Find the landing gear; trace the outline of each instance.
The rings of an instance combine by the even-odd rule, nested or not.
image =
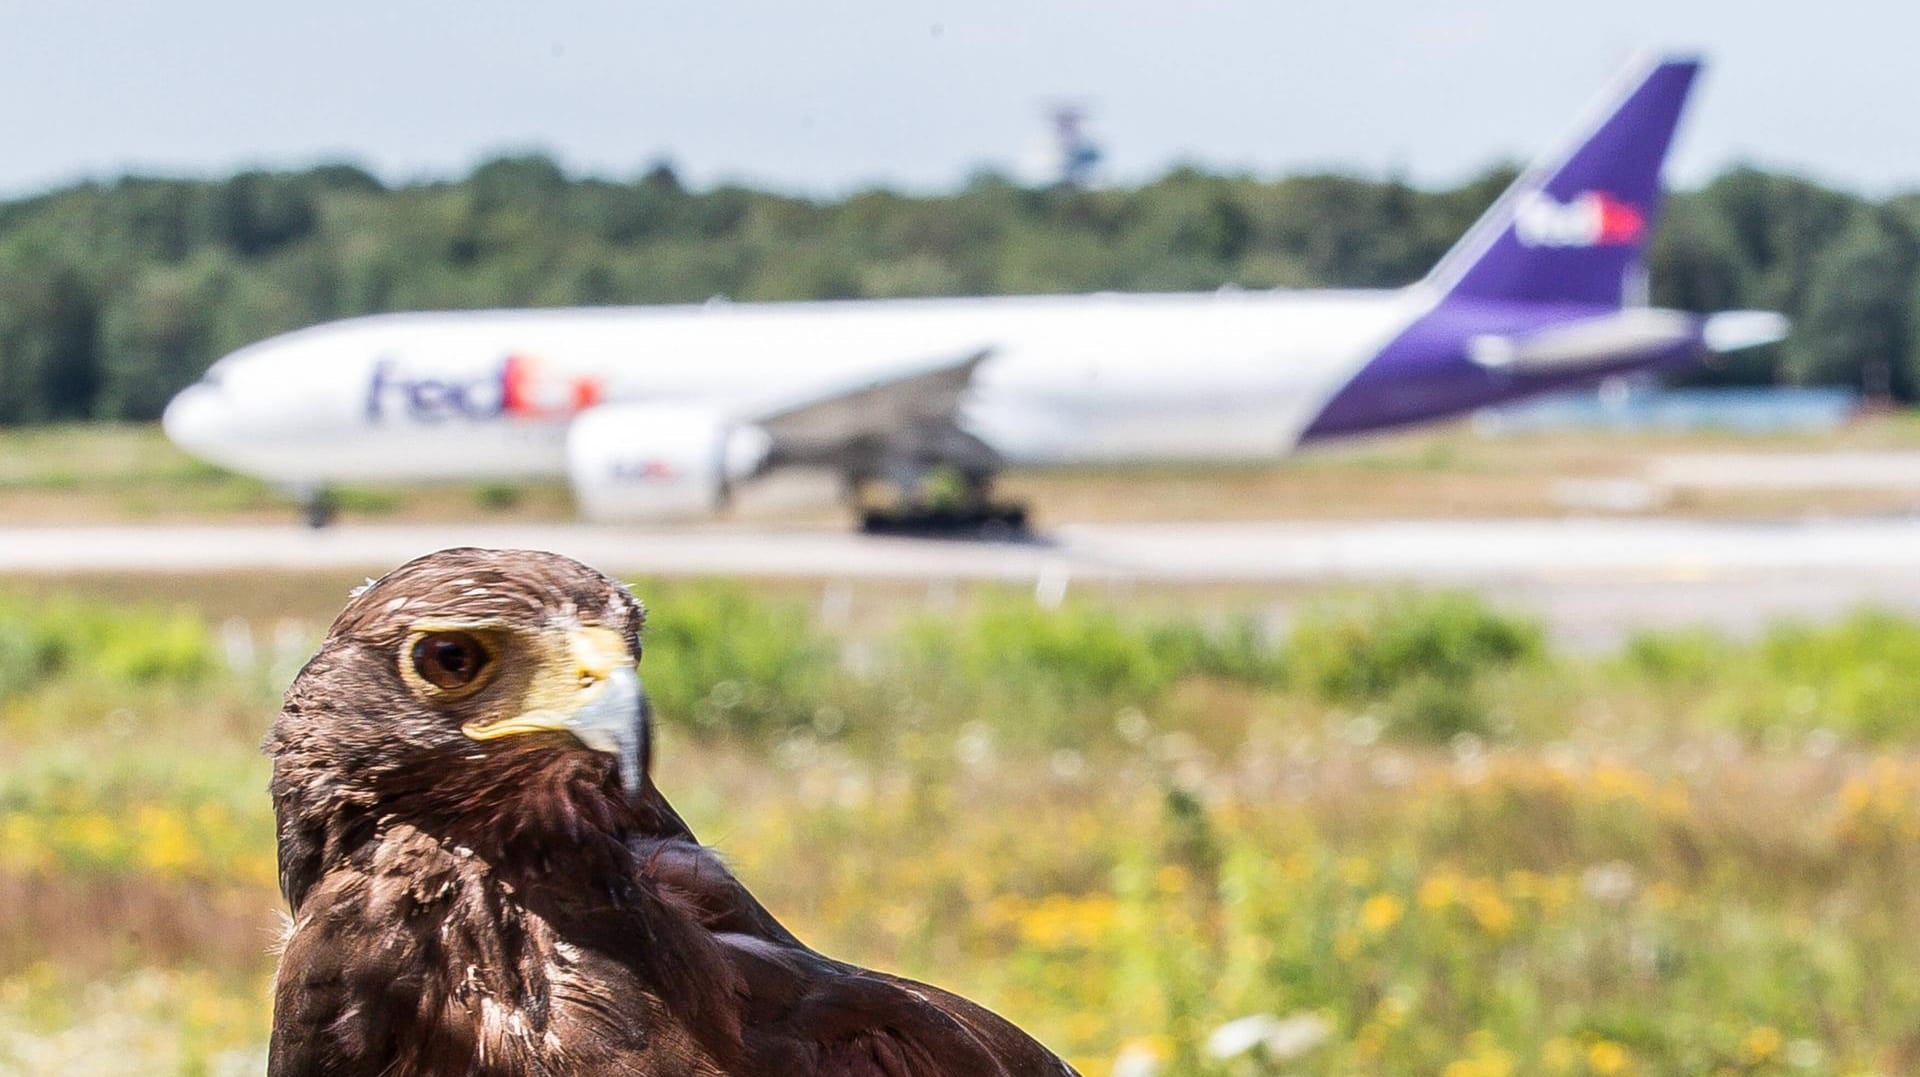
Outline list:
[[[994,541],[1014,540],[1028,535],[1028,513],[1025,505],[1012,502],[987,502],[976,506],[954,507],[905,504],[866,509],[861,512],[861,531],[872,534],[912,535],[946,537],[974,537]]]
[[[338,503],[332,492],[324,488],[308,492],[302,499],[302,518],[307,527],[317,530],[331,525],[337,519],[339,508]]]
[[[895,496],[879,503],[865,498],[869,485],[863,481],[853,484],[862,532],[874,534],[981,539],[991,541],[1016,541],[1030,537],[1028,511],[1025,505],[992,497],[992,475],[985,472],[961,473],[951,468],[909,469],[884,484]]]

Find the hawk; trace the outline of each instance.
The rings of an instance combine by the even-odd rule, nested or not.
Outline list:
[[[784,928],[692,833],[651,781],[648,707],[637,672],[644,611],[623,585],[577,562],[548,552],[450,549],[412,561],[357,593],[290,688],[269,738],[281,884],[292,921],[276,973],[271,1075],[680,1075],[921,1077],[1073,1074],[1073,1070],[1003,1018],[940,989],[841,963],[811,950]]]

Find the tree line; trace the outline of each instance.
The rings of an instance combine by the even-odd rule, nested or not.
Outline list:
[[[984,173],[950,194],[920,196],[877,190],[825,201],[733,186],[688,190],[665,163],[628,180],[571,177],[545,156],[491,159],[460,180],[389,186],[355,166],[327,165],[292,173],[245,172],[220,181],[131,177],[0,203],[0,423],[151,418],[216,357],[257,339],[319,321],[387,310],[680,302],[1135,290],[1401,285],[1421,276],[1515,175],[1504,166],[1451,189],[1421,190],[1400,181],[1322,174],[1263,179],[1178,169],[1142,186],[1097,190],[1033,189]],[[1872,200],[1790,176],[1741,167],[1671,198],[1651,255],[1653,301],[1682,309],[1772,308],[1795,318],[1792,338],[1692,376],[1714,384],[1842,384],[1909,403],[1920,398],[1920,194]]]

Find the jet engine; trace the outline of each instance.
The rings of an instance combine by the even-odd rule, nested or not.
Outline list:
[[[767,458],[772,440],[764,430],[681,404],[617,404],[594,407],[578,415],[569,426],[566,446],[569,478],[580,510],[592,519],[665,520],[711,515],[725,505],[732,485],[757,473]]]

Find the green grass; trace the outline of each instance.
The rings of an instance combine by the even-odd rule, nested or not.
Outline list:
[[[138,520],[297,519],[298,506],[289,496],[266,483],[230,472],[192,457],[168,441],[157,425],[94,423],[0,429],[0,517],[11,523],[52,523]],[[334,491],[338,508],[347,517],[387,518],[403,514],[415,518],[469,517],[476,512],[550,519],[571,515],[571,500],[562,483],[425,484],[416,487],[346,486]]]
[[[878,627],[823,628],[801,600],[727,585],[642,587],[652,613],[643,672],[661,711],[658,782],[778,915],[825,951],[965,990],[1029,1027],[1095,1077],[1128,1065],[1167,1075],[1902,1074],[1920,1065],[1911,1030],[1920,988],[1920,723],[1904,686],[1920,624],[1869,613],[1830,627],[1785,626],[1754,641],[1653,634],[1591,659],[1554,652],[1529,620],[1454,594],[1342,595],[1305,611],[1286,634],[1243,620],[1073,604],[1048,612],[1004,595]],[[0,605],[0,637],[18,665],[0,695],[0,1072],[257,1072],[278,903],[260,735],[274,708],[274,673],[238,668],[200,612],[41,595]],[[1222,1059],[1208,1045],[1224,1025],[1251,1016],[1247,1051]]]

